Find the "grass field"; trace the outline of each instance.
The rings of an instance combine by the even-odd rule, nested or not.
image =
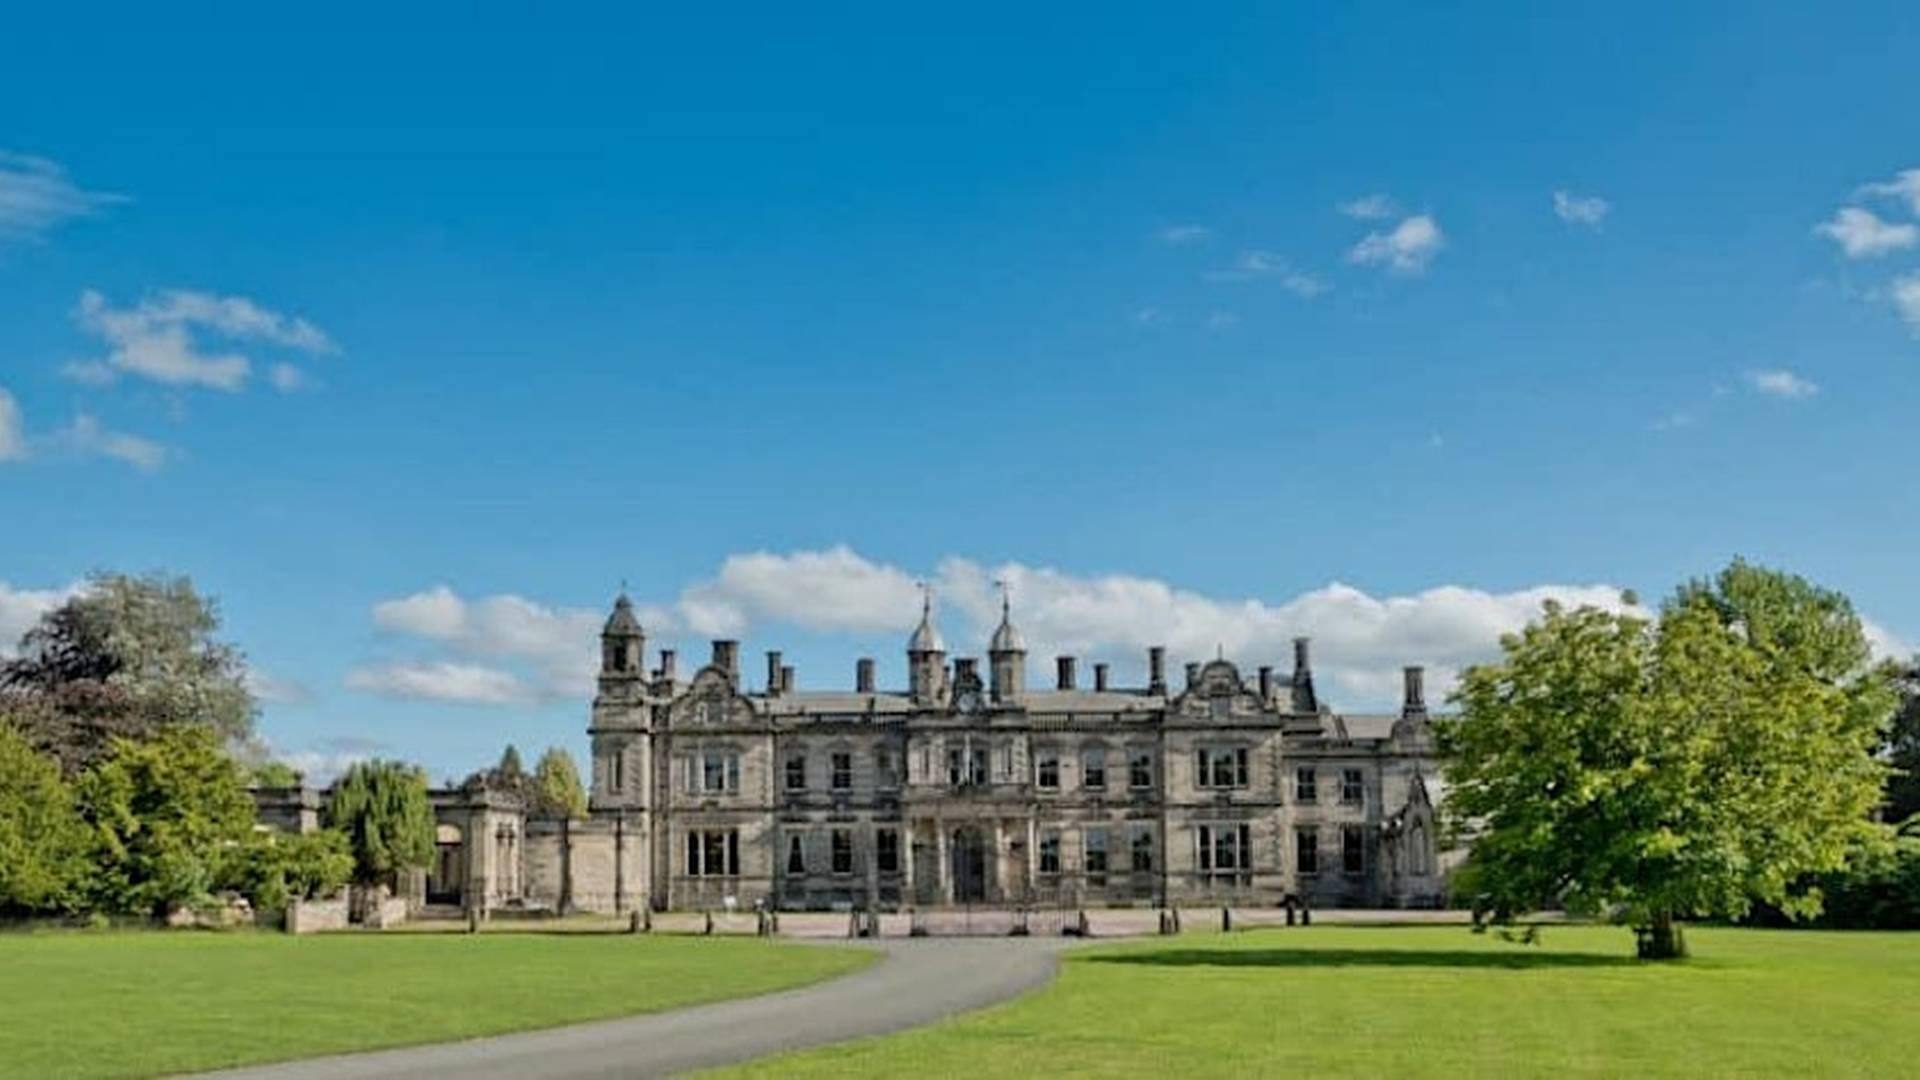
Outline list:
[[[1537,947],[1510,944],[1455,928],[1313,927],[1101,947],[1069,958],[1058,982],[1012,1004],[917,1031],[755,1062],[734,1074],[761,1076],[1007,1075],[1384,1077],[1645,1076],[1920,1076],[1920,935],[1689,928],[1694,961],[1652,966],[1631,959],[1632,939],[1624,929],[1549,927]]]
[[[261,933],[128,932],[0,935],[0,1077],[141,1076],[448,1039],[631,1014],[769,991],[850,972],[872,960],[873,953],[734,938],[560,934],[351,934],[298,937]]]

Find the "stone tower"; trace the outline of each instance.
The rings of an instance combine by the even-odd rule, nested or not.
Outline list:
[[[945,645],[931,620],[931,589],[924,594],[922,619],[911,635],[907,647],[910,694],[915,703],[928,704],[937,702],[943,695],[945,680]]]
[[[1011,702],[1025,693],[1024,674],[1026,651],[1023,636],[1010,620],[1010,598],[1003,590],[1002,620],[992,635],[989,649],[991,693],[995,702]]]
[[[647,806],[650,789],[652,693],[643,665],[645,634],[624,591],[617,599],[601,633],[601,666],[590,728],[593,750],[591,805],[596,809],[637,809]]]

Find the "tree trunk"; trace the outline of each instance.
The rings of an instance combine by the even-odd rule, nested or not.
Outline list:
[[[1668,960],[1685,958],[1688,954],[1682,929],[1675,923],[1671,912],[1662,911],[1655,913],[1649,925],[1636,928],[1638,957],[1647,960]]]

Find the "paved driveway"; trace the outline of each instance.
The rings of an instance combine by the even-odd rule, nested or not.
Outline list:
[[[252,1080],[380,1080],[406,1078],[591,1078],[665,1075],[744,1060],[793,1049],[900,1030],[1000,1001],[1050,981],[1068,939],[1032,937],[967,939],[933,938],[886,940],[873,946],[889,954],[885,959],[854,975],[794,990],[623,1019],[452,1043],[292,1062],[209,1075]]]

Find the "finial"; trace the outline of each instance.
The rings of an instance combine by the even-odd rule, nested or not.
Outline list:
[[[1216,660],[1224,660],[1224,643],[1217,643],[1216,650]]]
[[[1010,621],[1010,595],[1011,591],[1009,582],[1004,579],[995,579],[994,584],[1002,591],[1002,604],[1003,622]]]
[[[930,617],[933,588],[930,583],[923,580],[915,583],[917,588],[922,592],[923,602],[923,622]]]

